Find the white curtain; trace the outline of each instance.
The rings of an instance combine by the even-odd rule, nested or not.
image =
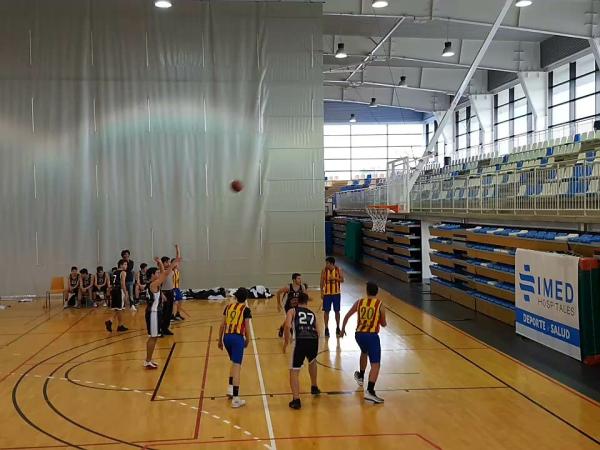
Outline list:
[[[138,268],[141,262],[151,263],[152,256],[174,255],[173,243],[180,242],[185,259],[181,274],[184,288],[262,284],[275,286],[285,282],[293,271],[302,272],[310,283],[316,283],[324,255],[322,115],[321,5],[301,3],[206,2],[178,0],[170,10],[159,10],[146,0],[34,0],[4,3],[0,11],[0,41],[12,43],[0,47],[0,181],[2,204],[0,216],[0,251],[6,260],[0,275],[0,295],[45,292],[52,276],[65,275],[72,264],[93,271],[99,263],[110,269],[117,261],[121,249],[129,248]],[[246,185],[241,194],[232,193],[228,184],[238,178]]]

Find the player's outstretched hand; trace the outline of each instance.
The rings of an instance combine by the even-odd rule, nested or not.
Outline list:
[[[340,334],[340,338],[344,338],[342,337],[346,336],[345,328],[342,328]]]
[[[247,348],[249,344],[249,339],[245,339],[244,349],[245,348]]]
[[[223,343],[221,339],[219,339],[218,342],[218,348],[221,350],[223,350]]]

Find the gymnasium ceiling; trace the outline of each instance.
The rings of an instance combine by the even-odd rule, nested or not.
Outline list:
[[[427,112],[445,110],[462,80],[503,4],[504,0],[390,0],[386,8],[372,9],[371,0],[326,0],[323,5],[323,37],[324,99],[368,103],[373,96],[378,104],[404,107]],[[557,36],[574,39],[586,45],[589,38],[598,36],[600,29],[600,0],[535,0],[531,6],[524,8],[511,7],[468,89],[467,94],[488,93],[488,77],[491,71],[502,72],[514,79],[517,72],[542,70],[540,48],[542,41]],[[380,41],[397,24],[396,29],[364,67],[352,74]],[[455,53],[454,57],[441,57],[445,40],[451,41]],[[344,43],[348,58],[337,60],[334,56],[339,42]],[[406,76],[407,88],[397,87],[402,76]]]

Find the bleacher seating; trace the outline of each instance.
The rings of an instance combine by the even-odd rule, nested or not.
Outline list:
[[[472,157],[463,159],[442,168],[433,164],[421,174],[411,193],[411,208],[416,211],[456,209],[461,210],[480,209],[493,210],[535,210],[540,209],[550,211],[587,209],[600,210],[600,132],[589,132],[515,148],[513,153],[500,156],[485,154],[476,159]]]

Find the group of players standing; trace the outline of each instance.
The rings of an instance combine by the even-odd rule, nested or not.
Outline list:
[[[387,326],[385,311],[381,301],[377,299],[378,287],[374,282],[367,282],[365,297],[355,302],[345,316],[340,329],[341,283],[345,282],[342,271],[335,263],[335,258],[329,256],[321,274],[320,289],[323,307],[325,329],[324,334],[325,338],[329,338],[329,315],[332,308],[335,314],[337,339],[346,336],[346,325],[351,316],[357,312],[358,317],[355,339],[361,350],[359,370],[354,373],[354,378],[359,386],[363,387],[367,361],[372,365],[364,395],[364,399],[376,404],[385,402],[374,391],[380,368],[381,352],[378,328]],[[317,360],[320,332],[315,313],[308,307],[309,298],[307,285],[302,283],[301,273],[293,273],[291,283],[277,292],[277,307],[281,312],[282,296],[285,296],[284,308],[286,315],[284,323],[279,330],[279,337],[284,337],[283,352],[292,344],[290,372],[290,385],[292,392],[292,399],[288,406],[293,409],[301,409],[299,378],[299,371],[308,359],[311,384],[311,394],[316,396],[321,393],[317,383]],[[252,317],[250,309],[246,304],[247,290],[240,287],[235,294],[236,302],[229,304],[225,307],[219,332],[218,347],[227,351],[231,362],[227,393],[231,400],[231,406],[237,408],[246,404],[239,396],[240,375],[244,352],[251,338],[249,334],[249,321]]]
[[[134,272],[129,250],[123,250],[117,265],[110,277],[99,266],[95,277],[83,269],[79,273],[74,266],[68,278],[68,287],[65,291],[65,306],[71,297],[77,296],[77,306],[83,305],[83,298],[90,298],[96,307],[101,296],[104,300],[104,306],[109,306],[113,311],[113,317],[105,322],[106,331],[112,332],[114,323],[118,332],[129,330],[123,323],[122,312],[128,306],[135,311],[136,305],[144,298],[147,302],[145,316],[148,335],[144,365],[145,369],[155,369],[159,366],[152,359],[158,337],[174,334],[169,329],[171,320],[183,320],[179,310],[181,297],[179,267],[181,261],[180,248],[176,245],[176,257],[172,259],[168,257],[155,258],[156,266],[148,268],[146,264],[140,265],[140,271]],[[355,339],[361,350],[359,370],[354,373],[354,378],[359,386],[363,386],[367,362],[371,364],[367,388],[364,393],[364,399],[376,404],[385,402],[375,393],[375,384],[379,374],[381,354],[379,327],[387,325],[384,307],[377,298],[378,286],[370,281],[366,286],[366,296],[355,302],[345,316],[340,328],[341,284],[345,281],[342,271],[335,263],[335,258],[328,257],[321,274],[320,287],[325,325],[324,336],[329,339],[329,313],[334,309],[337,339],[346,336],[346,325],[352,315],[358,312],[358,318]],[[277,292],[277,310],[285,309],[286,318],[279,330],[279,336],[284,338],[283,353],[291,343],[290,386],[293,394],[289,406],[293,409],[301,409],[299,379],[299,371],[308,359],[311,384],[311,394],[316,396],[321,393],[317,383],[317,359],[321,332],[314,313],[308,306],[308,286],[302,283],[301,273],[294,273],[290,284]],[[234,293],[235,301],[225,307],[219,333],[218,348],[227,350],[231,363],[227,393],[231,400],[231,406],[237,408],[245,405],[245,401],[239,397],[240,375],[244,352],[251,338],[249,334],[249,320],[253,317],[247,304],[248,290],[242,287]],[[173,304],[177,303],[177,312],[173,314]]]
[[[103,306],[108,307],[114,312],[112,318],[103,322],[107,331],[112,333],[114,324],[118,333],[129,330],[123,323],[122,311],[129,307],[132,311],[137,311],[136,305],[143,301],[147,302],[145,316],[148,333],[147,352],[144,368],[155,369],[159,366],[152,360],[156,340],[160,337],[174,335],[170,328],[170,322],[185,320],[181,315],[180,307],[183,296],[179,288],[180,274],[178,269],[181,259],[179,246],[175,245],[176,257],[172,259],[166,256],[153,258],[157,266],[149,268],[147,264],[141,263],[139,272],[134,271],[134,261],[130,258],[130,250],[122,250],[120,259],[109,275],[104,270],[102,266],[98,267],[95,275],[89,274],[86,268],[79,270],[73,266],[67,280],[67,287],[64,293],[64,308],[71,306],[76,308],[84,306],[84,300],[91,300],[94,307],[99,307],[99,300],[103,300]],[[175,304],[176,312],[172,311]]]

